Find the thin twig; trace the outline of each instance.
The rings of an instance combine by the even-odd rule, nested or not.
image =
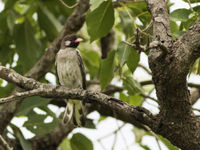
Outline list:
[[[116,131],[114,138],[112,148],[112,150],[114,150],[116,144],[117,138],[117,133]]]
[[[159,107],[147,101],[144,101],[144,102],[153,107],[157,108]]]
[[[187,86],[196,88],[200,89],[200,84],[190,83],[187,84],[189,85]]]
[[[114,133],[117,133],[121,128],[125,126],[125,122],[124,124],[120,126],[115,130],[110,133],[107,134],[97,139],[97,141],[98,141],[105,138],[110,136]]]
[[[194,11],[191,5],[191,4],[190,0],[187,0],[190,8],[192,12],[193,11]]]
[[[159,148],[159,150],[161,150],[161,147],[159,141],[158,143],[159,139],[159,138],[148,126],[144,125],[142,126],[155,137]]]
[[[158,100],[150,96],[146,95],[142,93],[139,95],[142,96],[144,98],[148,98],[158,103]]]
[[[152,72],[146,67],[142,64],[138,64],[138,66],[145,70],[149,75],[152,75]]]
[[[121,133],[121,138],[122,138],[126,146],[126,150],[129,150],[129,148],[126,140],[124,136],[124,135],[121,130],[117,131],[119,132],[120,135]],[[118,122],[116,122],[118,126],[119,128]]]
[[[39,89],[35,89],[28,91],[16,93],[10,96],[4,98],[0,98],[0,103],[4,103],[17,100],[20,99],[22,99],[28,97],[35,96],[42,92],[42,89],[38,88]]]
[[[99,141],[96,142],[100,142],[99,143],[103,150],[107,150],[106,149],[102,142],[101,141],[100,139]]]
[[[59,0],[64,6],[71,9],[71,8],[75,8],[78,4],[78,3],[73,4],[75,5],[70,6],[66,4],[63,0]]]
[[[159,142],[158,138],[155,137],[159,150],[162,150]]]
[[[129,46],[130,46],[135,49],[139,48],[135,45],[137,44],[126,42],[128,41],[121,41],[124,43]],[[143,52],[145,52],[145,47],[141,45],[140,44],[139,50]]]
[[[192,108],[193,111],[197,111],[200,112],[200,109],[194,108]]]
[[[126,45],[133,47],[131,48],[137,49],[142,52],[145,52],[155,48],[159,48],[158,47],[164,52],[162,53],[168,53],[168,49],[159,41],[154,41],[147,45],[150,45],[145,47],[142,45],[141,44],[138,48],[138,45],[133,43],[130,43],[126,41],[123,41],[123,43],[128,44]]]
[[[3,135],[0,135],[0,140],[4,146],[7,150],[13,150],[13,148],[9,146],[9,144],[5,141],[7,140],[3,140],[5,139],[1,136]]]
[[[151,29],[151,27],[153,24],[153,20],[151,20],[149,24],[142,30],[142,32],[146,32],[150,27]]]

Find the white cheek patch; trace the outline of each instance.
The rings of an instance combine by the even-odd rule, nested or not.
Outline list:
[[[70,45],[71,42],[69,41],[65,41],[65,45],[67,46]]]

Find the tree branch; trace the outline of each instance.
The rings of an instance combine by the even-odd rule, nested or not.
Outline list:
[[[147,5],[148,9],[150,12],[152,16],[153,20],[153,26],[154,40],[161,41],[163,42],[161,43],[165,43],[169,44],[169,41],[170,43],[172,39],[171,34],[170,28],[169,19],[168,13],[166,5],[166,1],[162,0],[146,0]]]
[[[6,149],[7,150],[13,150],[13,148],[9,146],[9,145],[6,141],[2,136],[1,134],[0,137],[0,144],[1,142]]]
[[[15,84],[20,86],[25,89],[31,89],[31,90],[19,93],[14,94],[6,98],[2,98],[1,97],[0,102],[4,102],[9,101],[16,100],[20,98],[23,98],[36,95],[44,97],[59,98],[76,99],[81,100],[85,100],[86,103],[92,103],[95,107],[97,103],[98,104],[107,109],[112,110],[112,113],[114,117],[127,122],[134,124],[137,122],[144,124],[150,127],[151,129],[153,126],[154,118],[152,114],[147,110],[143,108],[132,106],[122,101],[112,97],[106,95],[102,93],[95,92],[79,89],[69,89],[63,86],[57,87],[53,85],[47,84],[43,84],[23,76],[22,76],[11,69],[8,69],[2,66],[0,66],[0,77],[6,80],[6,79]],[[33,88],[35,84],[40,85],[35,88]],[[27,80],[31,80],[30,82],[26,82],[26,83],[23,81],[29,81]],[[8,76],[4,75],[8,73]],[[14,76],[15,78],[12,77]]]
[[[180,55],[180,57],[178,57],[182,63],[181,64],[185,69],[185,66],[190,67],[200,55],[200,21],[200,17],[199,17],[194,24],[190,27],[188,31],[184,34],[174,43],[174,47],[178,49],[177,50]]]
[[[199,57],[199,48],[197,42],[199,39],[199,24],[198,20],[193,27],[194,32],[187,31],[189,35],[187,39],[185,36],[174,42],[172,39],[170,30],[168,13],[166,3],[168,2],[165,0],[146,0],[147,5],[153,19],[153,41],[158,41],[166,48],[167,52],[164,56],[164,51],[162,51],[162,47],[158,47],[150,50],[149,57],[149,65],[152,72],[152,77],[160,107],[159,118],[158,130],[153,132],[163,135],[166,139],[167,138],[175,145],[184,150],[189,149],[200,149],[200,144],[199,140],[200,134],[200,119],[195,116],[192,110],[192,103],[186,80],[191,64],[194,62],[191,58],[193,57],[194,59]],[[187,41],[188,38],[194,39],[196,43],[192,43],[192,41]],[[193,51],[190,50],[194,47]]]

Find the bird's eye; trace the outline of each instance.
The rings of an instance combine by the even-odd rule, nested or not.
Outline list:
[[[65,41],[65,45],[67,46],[70,45],[71,42],[69,41]]]

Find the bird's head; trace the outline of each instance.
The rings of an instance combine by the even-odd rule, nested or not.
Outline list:
[[[78,37],[75,35],[68,35],[64,37],[61,44],[61,48],[65,48],[68,47],[73,48],[77,48],[79,44],[83,39],[79,37]]]

